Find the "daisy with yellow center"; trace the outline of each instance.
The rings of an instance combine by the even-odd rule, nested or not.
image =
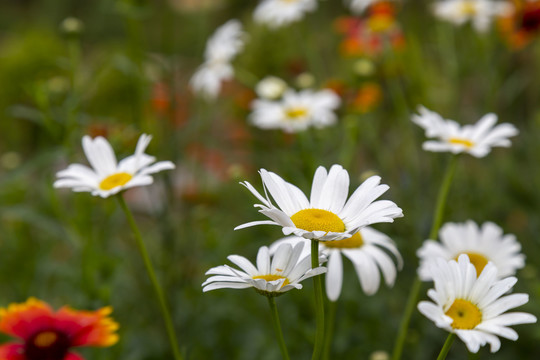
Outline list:
[[[5,360],[84,360],[83,357],[72,351],[73,347],[91,346],[106,347],[114,345],[118,340],[118,324],[109,317],[112,310],[109,306],[96,311],[82,311],[74,310],[68,307],[64,307],[57,311],[52,310],[48,304],[34,298],[30,298],[24,303],[13,303],[6,308],[0,309],[0,332],[19,338],[22,342],[13,342],[0,345],[0,359]]]
[[[85,135],[82,140],[83,149],[92,168],[81,164],[71,164],[68,168],[57,173],[58,180],[54,183],[54,188],[69,188],[77,192],[90,192],[95,196],[105,198],[126,189],[134,187],[148,185],[153,183],[152,174],[165,170],[175,169],[174,163],[167,161],[155,162],[156,158],[144,153],[151,139],[150,135],[142,134],[139,139],[134,154],[118,162],[111,146],[105,138],[101,137],[92,138]]]
[[[500,227],[491,222],[484,223],[481,227],[473,221],[469,220],[463,223],[445,223],[439,232],[440,242],[433,240],[426,240],[422,246],[417,252],[420,262],[418,272],[421,279],[425,281],[431,280],[430,264],[434,259],[441,258],[448,260],[457,260],[462,253],[468,256],[478,275],[483,271],[488,262],[492,262],[497,269],[499,278],[515,275],[518,269],[523,268],[525,264],[525,257],[521,252],[521,246],[514,235],[510,234],[505,235]]]
[[[495,352],[499,350],[501,344],[498,336],[513,340],[518,340],[518,333],[508,326],[520,324],[534,323],[538,320],[531,314],[519,312],[506,313],[507,310],[520,306],[528,302],[528,294],[517,294],[505,295],[514,285],[518,280],[514,277],[508,277],[501,280],[497,275],[497,269],[491,262],[487,264],[483,272],[477,277],[474,265],[470,263],[468,255],[460,255],[458,261],[453,260],[447,261],[440,258],[430,264],[430,269],[435,287],[427,292],[433,302],[421,301],[418,305],[419,311],[434,322],[436,326],[457,335],[466,345],[470,352],[477,353],[480,347],[489,343],[491,352]]]
[[[401,269],[403,265],[402,258],[393,241],[386,235],[370,227],[364,227],[348,239],[320,242],[320,249],[323,256],[328,259],[326,278],[326,294],[329,300],[337,301],[341,293],[343,280],[343,272],[342,255],[349,259],[353,264],[363,291],[368,295],[376,294],[381,281],[381,272],[387,286],[393,286],[397,273],[397,269]],[[310,255],[310,241],[300,237],[292,236],[276,241],[270,248],[271,252],[275,251],[280,244],[287,243],[292,245],[303,244],[303,251],[302,256]],[[397,262],[396,266],[393,261]]]
[[[300,20],[309,12],[315,11],[317,7],[317,0],[261,0],[259,4],[256,8],[253,15],[255,22],[266,25],[272,29],[276,29],[290,24]]]
[[[497,124],[497,116],[491,113],[484,115],[476,124],[460,126],[456,121],[443,119],[440,115],[421,106],[418,109],[419,114],[412,117],[412,121],[424,129],[427,137],[438,139],[424,142],[423,149],[427,151],[442,152],[450,152],[454,154],[463,153],[468,153],[473,156],[480,158],[485,156],[490,152],[492,147],[511,147],[511,142],[508,137],[516,136],[518,132],[517,128],[513,125],[508,123]]]
[[[267,246],[261,247],[258,252],[256,266],[244,257],[237,255],[230,255],[228,259],[242,270],[238,270],[227,265],[215,267],[207,271],[205,275],[213,275],[202,284],[204,292],[222,288],[231,288],[240,289],[253,287],[258,292],[266,296],[273,297],[295,288],[302,289],[300,282],[306,279],[326,272],[326,268],[322,267],[311,268],[309,255],[302,257],[302,244],[293,245],[283,244],[276,249],[272,257]]]
[[[434,3],[433,10],[435,16],[441,19],[452,23],[458,27],[469,21],[471,22],[475,30],[479,32],[484,32],[488,31],[494,18],[507,17],[513,13],[514,7],[511,2],[502,0],[498,1],[494,0],[442,0]]]
[[[339,165],[333,165],[329,172],[323,167],[319,167],[315,173],[309,200],[299,188],[285,181],[276,174],[261,168],[260,172],[266,196],[261,195],[249,182],[241,183],[262,203],[255,205],[263,215],[267,216],[270,220],[250,222],[239,226],[234,229],[240,229],[252,226],[268,224],[281,226],[285,235],[293,234],[300,237],[322,241],[346,239],[350,237],[361,228],[371,224],[383,222],[393,222],[395,218],[403,216],[402,211],[396,204],[388,200],[374,201],[390,188],[386,185],[380,185],[380,176],[373,176],[366,180],[348,199],[349,185],[349,173]],[[276,202],[277,206],[273,204],[269,196]]]
[[[253,111],[250,115],[250,120],[253,125],[263,129],[280,129],[289,133],[303,131],[310,127],[320,128],[332,125],[337,122],[337,117],[334,112],[339,106],[341,101],[338,95],[331,90],[325,89],[319,91],[305,90],[297,92],[291,89],[289,89],[284,92],[282,97],[277,100],[271,100],[264,98],[254,100],[251,105]]]

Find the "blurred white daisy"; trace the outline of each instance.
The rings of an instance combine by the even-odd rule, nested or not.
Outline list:
[[[175,165],[169,161],[163,161],[155,163],[156,158],[144,153],[151,139],[150,135],[142,134],[139,139],[134,154],[118,162],[114,152],[108,141],[102,137],[92,138],[88,136],[83,136],[82,143],[84,152],[92,168],[81,164],[71,164],[68,168],[57,173],[58,180],[54,183],[54,188],[71,188],[76,192],[91,192],[92,195],[104,198],[129,188],[153,184],[152,174],[165,170],[175,169]]]
[[[257,99],[252,102],[252,107],[253,111],[250,115],[250,120],[253,125],[263,129],[282,129],[283,131],[291,133],[305,130],[311,126],[320,128],[335,124],[337,120],[337,116],[334,112],[339,106],[341,101],[338,95],[332,91],[327,89],[318,91],[304,90],[297,92],[293,90],[289,90],[284,93],[282,98],[278,101],[274,101],[263,99]]]
[[[466,254],[476,269],[476,273],[480,274],[489,261],[496,266],[499,278],[514,275],[518,269],[523,268],[525,264],[525,256],[520,253],[522,247],[517,241],[515,236],[511,234],[504,235],[502,229],[492,222],[485,222],[481,228],[474,222],[470,220],[464,223],[446,223],[439,232],[440,242],[427,239],[417,253],[420,259],[420,265],[418,271],[420,278],[425,281],[431,280],[431,275],[429,263],[438,257],[448,260],[457,259],[462,254]]]
[[[262,0],[256,8],[254,12],[254,18],[255,22],[264,24],[273,29],[288,25],[302,19],[306,13],[316,10],[317,6],[317,0]]]
[[[253,265],[249,260],[244,257],[237,255],[232,255],[228,256],[228,260],[238,266],[241,270],[236,269],[226,265],[215,267],[207,271],[205,275],[213,275],[202,284],[204,292],[222,288],[229,288],[240,289],[253,287],[260,293],[267,296],[276,296],[281,294],[294,288],[299,289],[303,288],[300,282],[306,279],[326,272],[326,268],[322,267],[311,269],[311,261],[310,256],[301,257],[302,249],[302,244],[293,247],[289,244],[282,244],[271,257],[268,247],[264,246],[259,249],[257,257],[257,266]]]
[[[367,9],[374,4],[384,1],[389,1],[387,0],[345,0],[345,1],[348,5],[351,11],[356,14],[360,14],[364,12]]]
[[[497,17],[505,17],[510,15],[514,12],[514,7],[511,2],[507,1],[481,0],[442,0],[434,3],[433,8],[435,16],[443,20],[448,21],[458,26],[463,24],[468,21],[471,21],[474,28],[480,32],[486,32],[489,28],[493,19]]]
[[[280,78],[275,76],[268,76],[263,79],[259,81],[255,88],[256,95],[261,98],[270,100],[274,100],[280,98],[288,88],[288,86],[286,82]]]
[[[343,277],[342,255],[350,259],[354,266],[363,291],[368,295],[376,294],[380,284],[380,272],[382,272],[385,282],[389,286],[393,286],[397,273],[397,269],[401,269],[403,264],[402,258],[393,241],[386,235],[370,227],[363,227],[351,237],[347,239],[319,243],[321,254],[328,258],[326,280],[326,293],[329,300],[337,301],[341,293]],[[310,240],[295,236],[291,236],[279,240],[273,243],[270,248],[271,252],[284,243],[294,244],[303,243],[303,256],[309,255],[311,250]],[[398,261],[396,266],[388,251]]]
[[[511,142],[508,138],[518,134],[518,130],[514,125],[507,123],[495,125],[497,121],[497,115],[490,113],[483,116],[476,124],[460,126],[456,121],[443,119],[440,115],[421,106],[418,109],[419,115],[412,115],[412,121],[423,128],[427,137],[439,139],[424,142],[423,147],[424,150],[437,152],[451,152],[455,154],[465,152],[479,158],[485,156],[490,152],[492,147],[511,147]]]
[[[518,280],[514,277],[510,277],[499,280],[497,276],[497,269],[492,263],[488,263],[481,275],[477,278],[474,266],[469,262],[469,258],[465,255],[461,255],[457,262],[453,260],[449,261],[439,258],[430,265],[435,288],[428,290],[428,295],[434,302],[422,301],[417,305],[420,312],[434,322],[437,327],[456,334],[466,345],[470,352],[477,353],[480,347],[488,343],[491,345],[491,352],[497,352],[501,345],[498,336],[513,340],[518,340],[518,333],[508,326],[520,324],[533,323],[537,321],[536,317],[528,313],[518,312],[504,313],[508,310],[526,304],[529,298],[527,294],[513,294],[504,296],[514,285]]]
[[[210,99],[216,98],[220,91],[222,82],[233,78],[234,72],[231,62],[238,53],[243,49],[245,41],[245,34],[242,30],[242,25],[238,20],[234,19],[229,21],[217,29],[207,42],[204,56],[205,60],[199,67],[191,79],[190,83],[195,92],[200,93]]]
[[[250,222],[236,227],[235,230],[257,225],[269,224],[282,226],[282,230],[285,235],[294,234],[303,238],[323,241],[334,240],[339,240],[350,237],[361,228],[368,225],[381,222],[393,222],[395,218],[403,216],[402,211],[394,202],[387,200],[375,200],[389,189],[389,185],[380,185],[381,178],[377,176],[372,176],[362,183],[347,201],[349,189],[349,173],[339,165],[333,165],[329,172],[322,166],[316,170],[313,181],[309,200],[299,188],[292,184],[285,182],[280,176],[264,169],[260,170],[266,197],[262,196],[248,181],[241,183],[263,204],[256,204],[260,212],[272,220]],[[278,207],[273,205],[267,193],[272,196]]]

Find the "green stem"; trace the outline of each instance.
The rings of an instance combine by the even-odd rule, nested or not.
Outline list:
[[[121,207],[125,214],[135,237],[139,251],[142,257],[149,277],[153,286],[153,288],[158,299],[160,307],[165,324],[167,332],[173,352],[175,360],[183,360],[179,350],[176,335],[171,317],[162,288],[159,284],[152,264],[145,245],[143,241],[142,236],[133,216],[122,195],[118,193],[117,198]]]
[[[313,277],[314,285],[314,290],[316,313],[316,332],[314,348],[312,358],[312,360],[316,360],[320,359],[324,342],[324,313],[323,292],[321,280],[321,275],[316,275],[318,276]],[[311,264],[313,269],[319,267],[319,246],[317,240],[311,240]]]
[[[329,360],[330,358],[332,341],[335,327],[335,321],[337,306],[337,301],[329,301],[328,312],[329,316],[327,320],[326,332],[325,335],[323,353],[322,360]]]
[[[409,325],[419,294],[421,287],[421,280],[417,277],[416,277],[409,293],[406,306],[394,347],[392,356],[392,360],[399,360],[402,354],[404,343],[406,338]],[[455,172],[458,156],[454,155],[450,160],[442,183],[438,195],[435,213],[429,238],[435,240],[442,222],[445,206],[449,191]]]
[[[455,334],[454,333],[450,333],[447,338],[437,358],[437,360],[445,360],[448,353],[455,338]]]
[[[275,300],[275,297],[267,296],[271,311],[274,329],[276,334],[282,356],[284,360],[290,360],[284,339],[283,333],[281,327],[277,308]]]

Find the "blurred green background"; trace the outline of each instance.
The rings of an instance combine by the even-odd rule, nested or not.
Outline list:
[[[539,316],[540,294],[539,200],[540,106],[540,44],[534,42],[518,52],[506,47],[497,30],[481,36],[468,26],[457,28],[432,18],[427,1],[411,1],[399,7],[397,19],[406,43],[400,51],[390,49],[366,59],[376,67],[372,74],[362,74],[354,69],[359,57],[345,57],[340,51],[342,36],[334,30],[337,17],[351,15],[340,1],[319,1],[319,9],[298,23],[273,31],[252,22],[255,1],[231,0],[96,0],[92,1],[44,0],[3,0],[0,11],[0,306],[35,296],[57,307],[67,304],[79,309],[92,309],[111,304],[120,327],[121,342],[111,348],[80,350],[89,359],[171,359],[158,306],[125,218],[114,200],[52,189],[55,173],[71,162],[87,163],[79,143],[83,135],[106,135],[121,158],[131,153],[141,132],[154,135],[148,153],[177,164],[177,171],[158,174],[153,186],[127,191],[126,197],[137,218],[171,306],[181,346],[188,359],[280,359],[265,299],[251,290],[218,290],[203,295],[200,285],[208,268],[227,263],[226,255],[239,254],[254,260],[258,248],[282,237],[279,227],[256,227],[234,232],[234,226],[262,218],[252,206],[254,198],[237,182],[247,180],[261,190],[257,169],[265,167],[308,192],[315,167],[339,163],[349,170],[354,188],[369,174],[377,172],[392,189],[382,197],[393,200],[404,210],[405,218],[375,227],[393,237],[406,262],[392,290],[383,285],[375,296],[364,296],[351,265],[345,261],[344,288],[338,307],[333,359],[368,359],[376,349],[390,352],[417,264],[415,252],[429,232],[436,195],[449,155],[422,152],[423,132],[409,120],[419,103],[461,123],[474,123],[486,112],[495,112],[503,122],[511,122],[521,130],[510,149],[496,149],[483,160],[462,155],[450,194],[445,221],[494,221],[521,241],[528,265],[519,272],[515,291],[530,293],[531,301],[520,309]],[[368,111],[355,111],[346,103],[340,108],[338,125],[294,135],[256,129],[246,122],[255,82],[267,75],[279,75],[292,84],[300,73],[312,74],[317,87],[336,81],[353,90],[372,82],[381,87],[382,101]],[[203,58],[205,42],[215,29],[232,17],[241,20],[250,40],[234,64],[238,81],[227,83],[218,101],[209,102],[192,95],[187,82]],[[315,326],[312,282],[306,281],[302,291],[292,291],[277,299],[285,337],[292,359],[310,359]],[[403,358],[408,359],[434,359],[447,334],[415,311]],[[500,351],[492,355],[483,347],[478,358],[503,359],[536,359],[540,353],[539,325],[516,326],[520,339],[516,342],[504,340]],[[448,359],[466,359],[465,345],[456,341]],[[81,31],[66,32],[68,16],[81,20]]]

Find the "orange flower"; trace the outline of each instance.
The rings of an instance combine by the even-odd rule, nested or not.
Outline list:
[[[536,1],[514,0],[515,11],[512,15],[501,19],[499,22],[499,27],[508,45],[512,48],[517,50],[522,48],[529,44],[540,31],[540,0]]]
[[[353,101],[352,105],[354,109],[362,113],[366,113],[374,109],[380,102],[382,98],[382,92],[380,86],[376,83],[366,83],[360,87]]]
[[[118,336],[115,332],[118,328],[118,324],[108,317],[113,309],[107,307],[94,311],[80,311],[65,307],[55,312],[46,303],[34,298],[30,298],[24,303],[14,303],[5,308],[0,309],[0,332],[19,338],[23,342],[11,342],[0,346],[0,360],[85,360],[79,355],[69,350],[73,347],[84,346],[95,346],[104,347],[114,345],[118,340]]]

